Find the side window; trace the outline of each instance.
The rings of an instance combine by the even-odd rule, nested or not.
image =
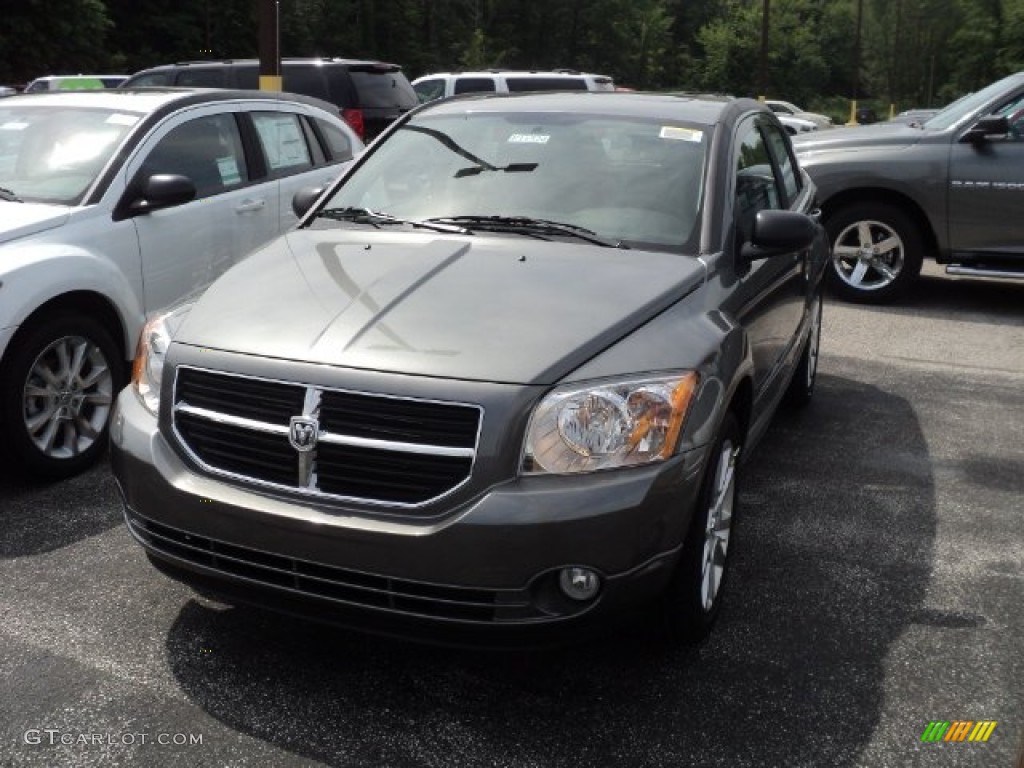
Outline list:
[[[453,94],[457,94],[475,92],[493,92],[496,90],[494,78],[489,78],[459,77],[455,81]]]
[[[324,120],[315,119],[316,126],[326,142],[331,161],[342,162],[352,159],[353,155],[352,143],[349,137],[343,130]]]
[[[417,83],[413,87],[421,104],[444,97],[445,80],[436,78]]]
[[[197,190],[197,198],[209,197],[246,182],[247,174],[244,154],[237,126],[233,114],[220,114],[197,118],[174,128],[160,140],[143,164],[143,174],[181,174],[191,179]]]
[[[740,139],[736,158],[735,197],[735,219],[739,232],[740,242],[747,242],[752,236],[754,220],[758,211],[766,209],[776,209],[781,207],[783,198],[778,187],[772,166],[772,160],[762,134],[757,125],[751,119],[740,131]]]
[[[160,86],[168,86],[172,84],[172,77],[170,72],[159,72],[142,75],[131,79],[130,86],[135,87]]]
[[[1009,128],[1008,137],[1010,140],[1019,141],[1024,140],[1024,97],[1020,97],[1004,105],[996,111],[996,114],[1007,116]]]
[[[224,68],[204,68],[190,69],[186,68],[178,72],[175,85],[186,87],[206,87],[221,88],[225,87],[226,81]]]
[[[773,126],[764,126],[763,128],[770,152],[780,173],[787,205],[791,205],[798,196],[802,187],[801,180],[787,142],[781,131]]]
[[[285,175],[309,169],[313,166],[310,154],[298,116],[291,113],[267,112],[253,112],[251,117],[265,157],[269,173],[274,176]]]
[[[323,68],[312,65],[304,65],[300,64],[283,68],[282,80],[284,91],[302,94],[326,100],[328,99],[327,87],[324,77]]]
[[[533,77],[523,78],[507,77],[506,81],[509,92],[548,91],[554,90],[559,91],[587,90],[586,82],[582,78],[562,77],[555,78]]]

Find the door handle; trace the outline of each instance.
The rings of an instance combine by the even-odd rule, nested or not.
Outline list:
[[[245,200],[235,207],[235,213],[242,214],[261,211],[265,206],[265,200]]]

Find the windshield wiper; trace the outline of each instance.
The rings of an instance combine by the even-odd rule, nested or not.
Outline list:
[[[498,167],[492,166],[488,167],[480,165],[461,168],[455,172],[454,178],[460,178],[477,175],[487,171],[512,173],[519,172],[533,172],[537,167],[539,163],[516,163]]]
[[[6,188],[0,187],[0,199],[6,200],[12,202],[24,202],[15,192]]]
[[[474,229],[485,229],[491,231],[519,233],[530,236],[568,236],[598,245],[623,249],[630,248],[620,240],[614,240],[602,237],[592,230],[576,225],[543,219],[517,216],[477,215],[463,215],[426,220],[432,222],[457,225],[465,225]]]
[[[390,214],[376,211],[363,207],[343,207],[341,208],[327,208],[317,212],[315,216],[341,221],[368,224],[379,229],[383,225],[406,225],[418,228],[423,228],[438,232],[461,234],[472,234],[467,228],[454,224],[447,224],[442,222],[411,220],[404,219]]]

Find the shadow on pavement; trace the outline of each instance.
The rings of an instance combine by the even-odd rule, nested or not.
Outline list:
[[[453,651],[361,636],[252,610],[189,602],[166,638],[172,672],[189,698],[228,726],[309,760],[337,766],[471,765],[508,766],[851,766],[868,743],[880,717],[885,694],[885,660],[892,643],[915,621],[970,625],[971,619],[922,610],[935,537],[935,493],[928,448],[909,402],[870,386],[834,376],[821,376],[815,402],[804,413],[780,413],[746,469],[732,579],[723,612],[710,641],[700,648],[663,653],[640,632],[558,651],[507,653]]]
[[[958,278],[941,274],[940,268],[932,266],[929,271],[921,276],[906,295],[897,301],[880,306],[858,305],[862,310],[890,315],[910,315],[946,319],[957,318],[968,321],[975,312],[988,325],[1010,325],[1021,326],[1024,322],[1024,281]],[[832,294],[832,301],[841,301]]]
[[[48,483],[31,481],[14,475],[8,470],[0,470],[0,558],[10,558],[28,556],[54,551],[116,527],[122,520],[120,503],[108,461],[105,457],[98,465],[76,477]]]

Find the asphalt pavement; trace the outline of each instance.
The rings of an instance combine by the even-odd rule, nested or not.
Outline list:
[[[781,413],[744,470],[733,573],[720,619],[709,642],[696,649],[665,650],[643,628],[558,651],[494,652],[440,649],[365,636],[200,599],[155,571],[124,529],[107,464],[69,481],[40,486],[0,473],[0,766],[280,766],[657,767],[966,766],[1010,768],[1016,764],[1024,719],[1024,285],[930,277],[900,306],[879,308],[826,304],[818,392],[807,410]],[[995,721],[986,742],[921,741],[931,721]]]

